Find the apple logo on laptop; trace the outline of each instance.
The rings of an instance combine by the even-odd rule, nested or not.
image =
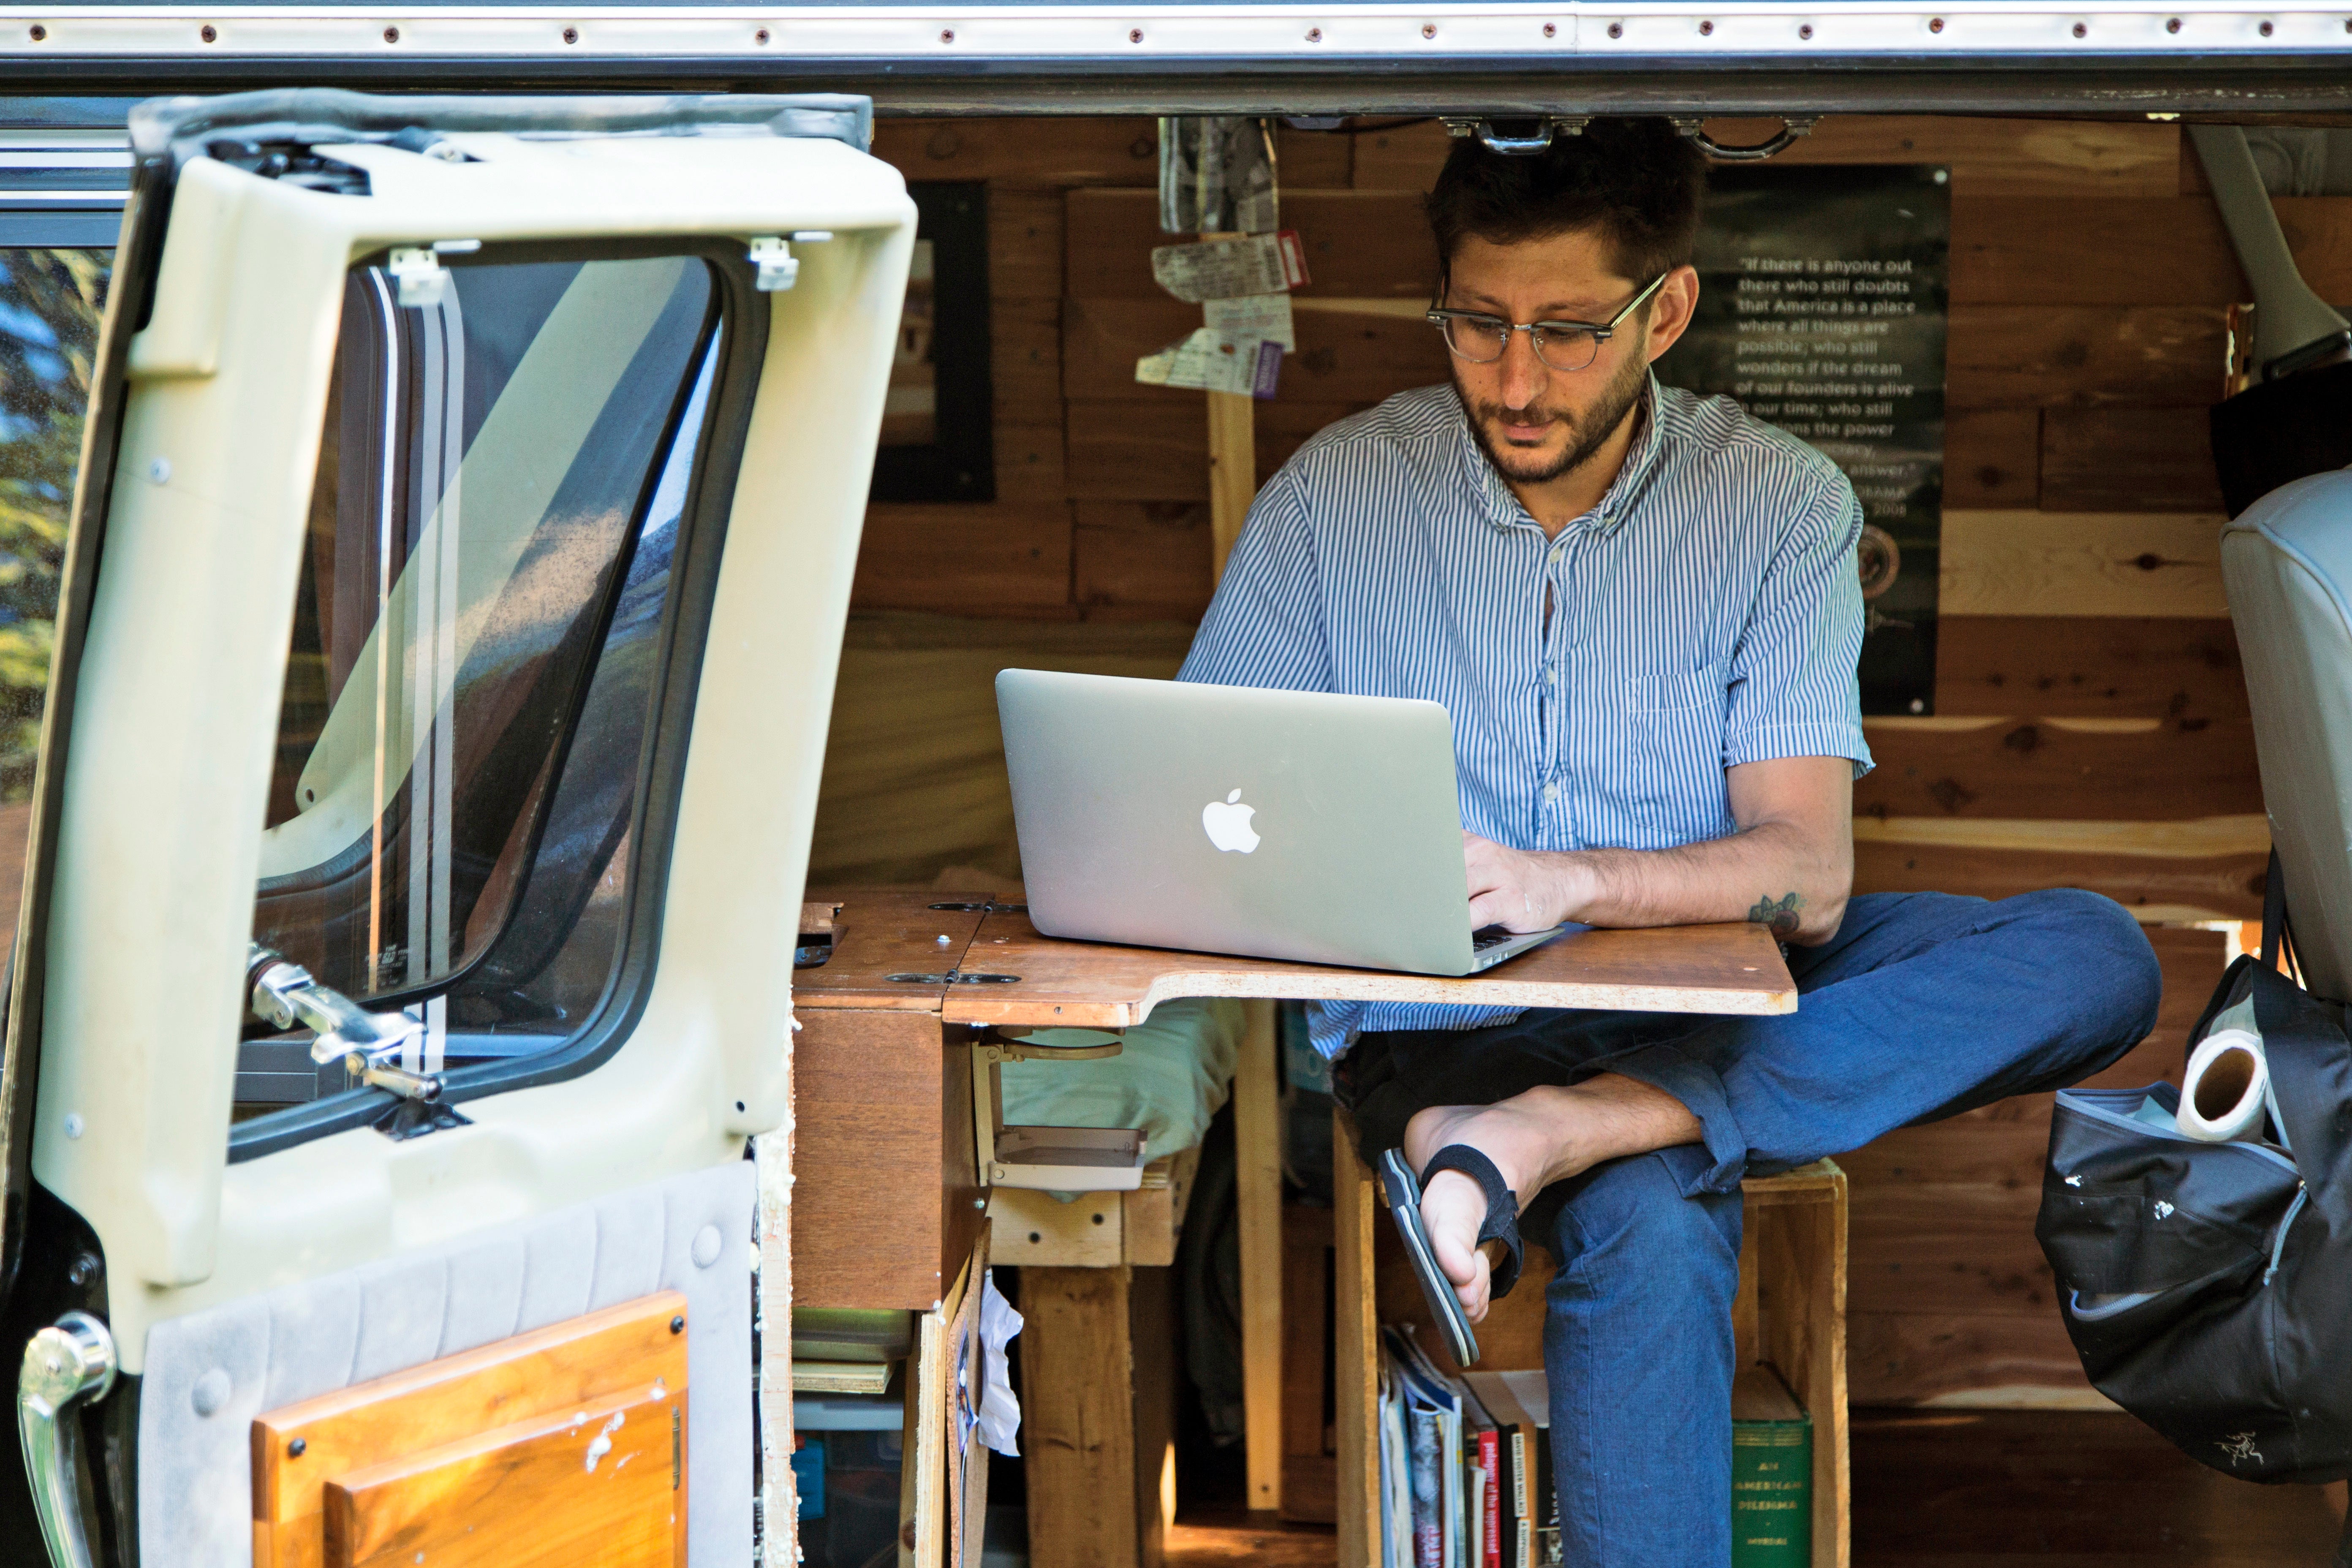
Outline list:
[[[1255,808],[1240,803],[1241,790],[1235,787],[1223,803],[1212,801],[1202,809],[1202,825],[1211,841],[1219,850],[1249,854],[1261,843],[1260,835],[1250,826]]]

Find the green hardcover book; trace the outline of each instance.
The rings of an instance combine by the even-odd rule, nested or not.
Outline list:
[[[1811,1559],[1811,1430],[1809,1417],[1770,1365],[1759,1363],[1738,1374],[1733,1393],[1733,1568],[1808,1568]]]

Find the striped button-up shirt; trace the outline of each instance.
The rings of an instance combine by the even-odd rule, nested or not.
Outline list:
[[[1854,671],[1864,622],[1854,554],[1863,516],[1850,482],[1824,456],[1721,399],[1661,387],[1653,380],[1624,468],[1597,506],[1549,540],[1482,453],[1451,386],[1414,389],[1321,431],[1260,492],[1179,678],[1192,681],[1436,700],[1451,715],[1463,826],[1503,845],[1530,850],[1666,847],[1732,835],[1726,768],[1769,758],[1835,754],[1868,767]],[[1488,1026],[1516,1017],[1512,1009],[1351,1002],[1313,1007],[1314,1044],[1336,1057],[1361,1032]]]

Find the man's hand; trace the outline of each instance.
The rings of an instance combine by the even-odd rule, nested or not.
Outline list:
[[[1473,931],[1496,925],[1518,933],[1546,930],[1573,917],[1566,912],[1584,900],[1578,884],[1582,869],[1572,856],[1516,850],[1466,831],[1463,835]]]
[[[1524,933],[1570,921],[1597,926],[1634,927],[1746,920],[1768,925],[1782,942],[1822,943],[1837,931],[1852,883],[1852,764],[1842,757],[1799,757],[1741,764],[1727,770],[1727,794],[1738,831],[1724,838],[1663,850],[1523,851],[1464,833],[1472,929],[1496,925]]]

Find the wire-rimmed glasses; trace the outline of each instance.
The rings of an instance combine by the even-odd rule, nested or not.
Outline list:
[[[1491,313],[1444,308],[1433,301],[1425,318],[1439,328],[1451,353],[1470,363],[1489,363],[1502,357],[1512,333],[1526,331],[1538,357],[1551,370],[1569,374],[1588,368],[1597,357],[1601,343],[1613,335],[1617,328],[1660,288],[1670,273],[1662,273],[1636,293],[1631,300],[1605,323],[1557,321],[1511,323]]]

